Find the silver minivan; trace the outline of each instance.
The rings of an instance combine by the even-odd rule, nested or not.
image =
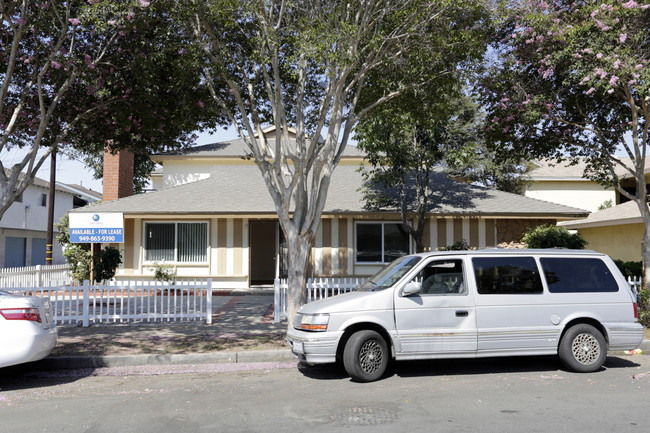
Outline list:
[[[636,297],[612,260],[607,255],[585,250],[489,250],[424,253],[401,257],[359,286],[356,291],[303,305],[298,311],[287,335],[293,353],[305,362],[313,364],[341,362],[354,381],[373,381],[382,377],[390,359],[399,360],[490,357],[558,354],[565,367],[576,372],[591,372],[601,369],[609,350],[633,350],[643,341],[643,327],[638,321]]]

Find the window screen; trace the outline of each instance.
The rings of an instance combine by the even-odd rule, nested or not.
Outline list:
[[[542,294],[543,288],[536,262],[533,257],[487,257],[485,258],[473,258],[472,261],[479,295],[480,294]]]
[[[542,258],[540,261],[542,266],[549,290],[552,293],[608,292],[618,292],[618,285],[614,277],[606,265],[602,260],[594,258]]]

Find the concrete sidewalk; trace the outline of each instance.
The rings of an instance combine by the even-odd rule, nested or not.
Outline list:
[[[155,348],[156,343],[173,341],[176,345],[184,341],[216,343],[223,341],[254,339],[272,335],[277,342],[286,334],[287,322],[273,323],[273,296],[265,293],[254,292],[245,294],[235,292],[228,295],[213,297],[213,310],[212,325],[207,325],[203,322],[162,322],[122,324],[118,323],[98,324],[85,328],[78,326],[58,326],[59,341],[52,354],[43,360],[37,362],[39,368],[55,370],[61,369],[130,366],[184,364],[238,363],[249,362],[293,361],[297,359],[291,352],[287,343],[284,349],[266,350],[216,351],[212,350],[189,353],[134,353],[134,346],[146,346]],[[70,345],[80,348],[81,355],[59,354],[64,349],[60,345]],[[64,352],[70,352],[70,348],[65,348]]]
[[[65,355],[57,355],[57,347],[49,357],[37,362],[40,368],[53,370],[77,368],[115,367],[153,365],[235,363],[298,361],[286,344],[285,348],[269,350],[264,349],[258,350],[196,350],[190,353],[149,353],[138,352],[133,346],[141,347],[145,345],[155,351],[156,344],[161,344],[166,341],[194,343],[204,341],[215,343],[237,339],[243,340],[266,336],[274,336],[274,347],[282,346],[287,325],[286,321],[281,323],[273,323],[273,295],[266,293],[254,292],[252,293],[230,293],[225,296],[213,296],[213,325],[207,325],[203,322],[186,322],[180,323],[164,322],[129,324],[106,324],[92,325],[87,328],[76,326],[59,326],[59,344],[77,344],[80,348],[80,355],[71,355],[69,349]],[[650,355],[650,340],[645,340],[640,347],[644,355]],[[610,352],[610,356],[623,356],[624,352]]]

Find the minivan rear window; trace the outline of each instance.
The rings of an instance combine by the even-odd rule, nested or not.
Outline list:
[[[594,292],[616,292],[619,290],[617,282],[607,266],[602,260],[595,258],[575,258],[541,258],[540,260],[550,293],[571,293]]]
[[[543,288],[537,265],[533,257],[484,257],[472,259],[477,287],[479,294],[542,294]]]

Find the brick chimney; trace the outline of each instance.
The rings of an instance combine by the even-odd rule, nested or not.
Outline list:
[[[128,150],[122,150],[112,153],[107,146],[104,152],[103,181],[103,201],[110,201],[133,195],[134,159],[134,154]]]

